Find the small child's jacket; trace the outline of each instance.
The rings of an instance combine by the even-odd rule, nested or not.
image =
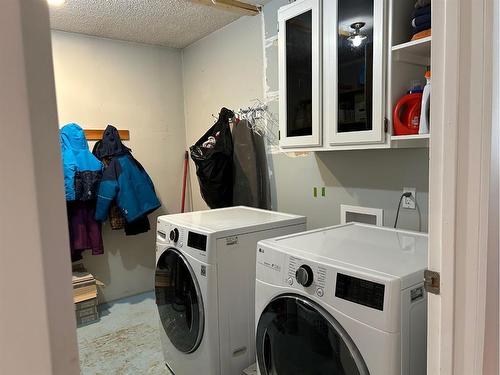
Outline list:
[[[95,218],[99,221],[104,221],[107,219],[109,210],[112,202],[116,199],[116,203],[123,213],[127,222],[130,223],[146,215],[160,207],[160,202],[156,195],[152,181],[142,166],[130,153],[129,149],[122,145],[116,128],[108,126],[104,133],[103,139],[94,149],[94,153],[102,157],[111,157],[109,164],[104,171],[98,194]],[[110,150],[106,152],[101,152],[104,150]]]
[[[103,165],[89,150],[87,141],[83,130],[77,123],[70,123],[60,129],[60,140],[63,163],[63,167],[66,197],[66,201],[86,201],[95,199],[101,177]]]

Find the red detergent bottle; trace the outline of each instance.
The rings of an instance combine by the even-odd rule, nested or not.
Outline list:
[[[420,87],[414,87],[407,95],[406,93],[397,103],[393,112],[393,121],[394,135],[410,135],[419,133],[419,127],[421,111],[422,91]]]

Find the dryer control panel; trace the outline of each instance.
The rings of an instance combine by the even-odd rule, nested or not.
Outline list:
[[[205,233],[201,230],[187,227],[159,218],[157,221],[156,237],[157,247],[157,253],[162,251],[166,248],[173,247],[203,262],[205,262],[213,256],[214,252],[210,249],[214,248],[213,239],[209,233]]]
[[[157,242],[166,244],[181,248],[185,245],[186,241],[186,232],[185,228],[168,223],[158,220],[157,223]]]

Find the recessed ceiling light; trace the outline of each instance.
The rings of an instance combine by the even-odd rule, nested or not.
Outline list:
[[[65,0],[47,0],[48,4],[51,6],[60,6],[64,4],[65,2]]]

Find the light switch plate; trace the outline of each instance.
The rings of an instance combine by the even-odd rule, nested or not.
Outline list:
[[[416,209],[416,188],[412,188],[404,187],[403,189],[403,193],[410,192],[412,196],[408,197],[403,197],[402,206],[403,208],[408,209]]]

